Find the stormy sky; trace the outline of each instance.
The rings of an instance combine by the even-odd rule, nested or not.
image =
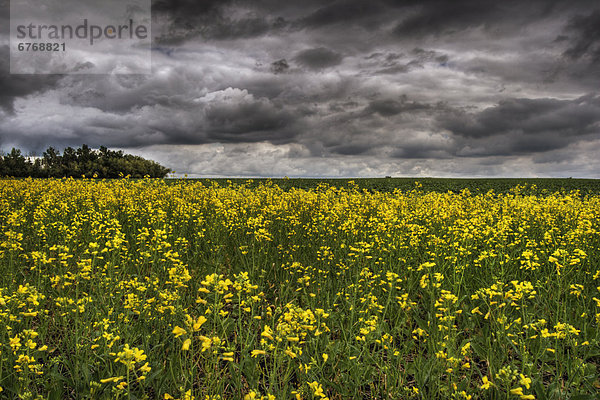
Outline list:
[[[157,160],[181,174],[205,176],[375,177],[379,176],[552,177],[600,177],[600,3],[594,1],[437,0],[305,1],[248,0],[244,1],[154,0],[152,4],[152,75],[10,75],[7,29],[0,30],[0,146],[5,152],[14,146],[35,154],[50,146],[103,145]],[[9,16],[7,0],[1,0],[0,26],[6,27]]]

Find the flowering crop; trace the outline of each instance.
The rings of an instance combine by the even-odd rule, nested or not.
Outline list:
[[[405,398],[410,399],[559,399],[600,395],[599,365],[600,345],[600,197],[572,192],[532,194],[518,187],[504,194],[434,193],[420,190],[381,192],[360,191],[356,186],[284,190],[273,184],[223,186],[199,182],[54,180],[0,180],[0,397],[12,398],[283,399]]]

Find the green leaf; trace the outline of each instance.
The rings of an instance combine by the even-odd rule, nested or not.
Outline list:
[[[594,395],[588,394],[578,394],[571,397],[571,400],[594,400],[598,398]]]
[[[533,389],[537,400],[547,400],[546,390],[541,381],[537,380],[533,385]]]

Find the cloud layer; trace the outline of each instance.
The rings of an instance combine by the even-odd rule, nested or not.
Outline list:
[[[9,75],[6,56],[0,62],[0,145],[5,151],[14,146],[37,152],[48,146],[90,145],[116,147],[158,159],[179,172],[215,176],[382,176],[389,175],[478,176],[599,176],[594,154],[600,144],[600,8],[594,1],[479,1],[405,0],[306,2],[155,0],[153,6],[153,71],[152,75],[60,76]],[[7,52],[8,36],[3,33],[0,51]]]

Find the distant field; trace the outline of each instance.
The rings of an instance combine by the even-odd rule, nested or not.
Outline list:
[[[545,192],[554,192],[578,190],[583,194],[600,194],[600,179],[545,178],[503,178],[489,179],[485,178],[477,179],[431,178],[365,178],[343,179],[318,179],[304,178],[282,179],[248,179],[244,178],[224,179],[193,179],[207,185],[215,181],[221,186],[227,186],[229,181],[235,185],[246,184],[247,187],[253,187],[270,182],[285,190],[292,188],[307,189],[312,189],[323,183],[333,187],[346,188],[352,186],[352,182],[361,189],[366,189],[372,191],[391,192],[395,190],[408,191],[416,188],[418,183],[424,192],[459,192],[466,189],[473,193],[486,193],[491,190],[497,193],[506,193],[517,186],[525,186],[520,193],[541,194]]]

